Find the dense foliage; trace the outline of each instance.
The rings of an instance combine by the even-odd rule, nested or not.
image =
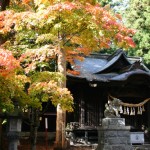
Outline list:
[[[5,111],[12,111],[14,106],[13,105],[14,100],[20,102],[18,103],[22,108],[27,106],[42,109],[42,102],[48,102],[50,99],[55,106],[59,103],[60,103],[63,109],[67,109],[68,111],[72,111],[73,99],[69,91],[65,88],[60,88],[58,84],[61,79],[62,81],[63,77],[60,73],[54,72],[54,73],[46,71],[37,73],[32,69],[32,74],[27,76],[22,72],[24,72],[20,65],[19,66],[19,61],[15,59],[10,51],[2,49],[0,49],[0,88],[1,86],[0,95],[0,107],[1,109],[5,109]],[[25,70],[27,68],[25,67],[24,67]]]
[[[11,10],[2,11],[0,14],[0,32],[2,47],[11,50],[14,56],[21,62],[20,64],[23,68],[26,75],[30,76],[37,71],[42,71],[46,70],[50,71],[52,66],[54,66],[56,56],[60,56],[60,49],[65,50],[66,56],[67,61],[73,63],[73,58],[82,59],[79,54],[87,55],[94,50],[97,50],[107,48],[115,44],[120,47],[124,47],[126,48],[135,46],[131,38],[135,31],[125,28],[121,22],[121,17],[118,15],[114,15],[113,12],[106,7],[102,8],[99,4],[96,4],[96,1],[82,1],[78,2],[70,1],[61,1],[35,0],[37,1],[24,0],[23,3],[19,1],[11,1]]]
[[[129,5],[126,11],[125,12],[124,16],[125,20],[125,24],[129,27],[131,27],[136,30],[136,33],[134,37],[133,37],[136,44],[136,46],[134,49],[130,49],[129,52],[130,55],[134,55],[139,56],[144,58],[146,64],[150,66],[150,1],[144,0],[133,0],[129,2]]]
[[[35,44],[39,46],[49,44],[51,43],[53,46],[57,47],[59,42],[59,44],[64,47],[64,48],[67,53],[68,59],[70,59],[70,54],[83,53],[88,54],[92,51],[110,47],[111,43],[114,43],[121,47],[134,47],[134,43],[130,37],[133,33],[133,30],[130,30],[124,27],[119,20],[121,16],[117,15],[112,15],[112,12],[107,8],[103,8],[98,5],[93,5],[89,3],[84,1],[80,2],[71,2],[67,1],[61,2],[51,1],[52,4],[48,5],[49,1],[40,1],[36,0],[34,6],[34,7],[29,2],[31,1],[26,1],[27,8],[31,5],[32,11],[30,7],[29,11],[18,13],[13,12],[15,11],[8,11],[1,14],[1,18],[4,17],[4,21],[0,22],[6,25],[2,28],[1,33],[11,32],[14,31],[18,33],[15,36],[16,43],[12,46],[17,46],[18,48],[21,43],[21,48],[26,48],[25,46],[30,42],[29,46],[35,46]],[[16,23],[13,31],[12,27],[12,23]]]
[[[28,96],[25,91],[25,85],[28,81],[27,77],[23,75],[18,75],[16,74],[21,68],[19,64],[19,61],[15,59],[10,51],[0,48],[0,89],[1,87],[0,94],[0,107],[1,109],[5,109],[5,111],[12,111],[14,107],[13,102],[15,101],[13,100],[18,101],[19,105],[22,107],[29,104],[30,102],[30,100]]]

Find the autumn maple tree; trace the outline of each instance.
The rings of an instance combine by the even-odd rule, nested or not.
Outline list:
[[[29,104],[29,98],[24,91],[24,85],[27,80],[26,81],[26,77],[19,75],[16,74],[17,70],[21,69],[20,68],[19,61],[15,59],[11,52],[2,48],[0,48],[0,88],[1,86],[0,95],[0,110],[3,110],[7,112],[13,111],[14,105],[14,101],[18,101],[18,104],[22,107]],[[22,81],[24,80],[25,82]]]
[[[27,95],[25,93],[19,85],[17,85],[15,81],[17,78],[15,74],[16,70],[17,70],[20,68],[19,63],[13,56],[11,52],[0,47],[0,90],[0,113],[1,117],[4,116],[4,113],[13,112],[14,108],[15,99],[21,107],[24,106],[24,101],[27,105],[29,103]],[[2,133],[2,120],[0,117],[0,133],[1,133]],[[0,147],[2,147],[1,136],[2,135],[0,134]]]
[[[62,88],[58,86],[59,80],[63,80],[63,76],[59,73],[55,72],[44,71],[40,72],[36,71],[36,73],[34,72],[32,67],[32,74],[30,71],[30,68],[24,66],[31,66],[25,62],[27,59],[22,56],[19,61],[13,56],[11,51],[0,49],[0,85],[1,89],[0,94],[0,110],[7,113],[15,111],[14,110],[14,105],[17,103],[23,111],[24,110],[28,110],[30,107],[31,114],[29,115],[33,117],[27,119],[30,119],[30,124],[32,133],[31,134],[31,149],[36,149],[36,139],[37,131],[39,124],[39,118],[42,113],[42,103],[51,101],[53,105],[61,104],[62,108],[65,110],[72,111],[73,99],[70,93],[66,88]],[[22,69],[23,71],[23,67],[27,75],[27,76],[18,72],[18,71]],[[29,85],[25,86],[26,82]],[[19,65],[23,63],[22,67]],[[31,74],[32,75],[27,74],[30,72]],[[33,54],[32,57],[34,57]]]
[[[95,0],[28,0],[23,0],[22,2],[14,1],[12,3],[12,10],[8,10],[0,13],[0,34],[4,35],[4,40],[8,38],[6,37],[12,35],[7,42],[4,42],[3,46],[11,50],[15,55],[17,52],[17,57],[24,57],[27,63],[26,71],[33,70],[37,67],[38,62],[42,62],[42,59],[46,60],[44,66],[48,63],[50,58],[55,58],[57,55],[57,63],[59,72],[66,76],[66,62],[74,63],[73,62],[74,59],[83,59],[82,55],[87,55],[94,51],[98,51],[105,48],[109,48],[113,43],[119,47],[124,48],[134,47],[135,45],[132,39],[132,35],[134,34],[134,30],[129,29],[125,27],[122,23],[121,16],[112,12],[108,7],[101,7],[99,3]],[[61,103],[57,107],[57,112],[56,143],[58,147],[64,147],[63,145],[64,139],[62,135],[63,126],[65,126],[65,114],[62,110]],[[59,82],[60,87],[66,87],[65,79]],[[17,5],[17,9],[13,6]]]

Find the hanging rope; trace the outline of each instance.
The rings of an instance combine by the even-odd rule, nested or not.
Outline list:
[[[129,103],[125,103],[121,101],[120,104],[121,105],[127,107],[140,107],[147,103],[149,100],[150,102],[150,98],[145,99],[143,102],[137,104]],[[112,97],[114,96],[109,95],[110,98],[115,99],[119,99],[114,97]]]

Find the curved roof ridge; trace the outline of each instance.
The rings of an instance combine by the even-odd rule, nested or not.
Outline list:
[[[150,74],[149,73],[144,71],[140,69],[136,69],[136,70],[123,73],[124,74],[120,74],[116,76],[111,78],[111,79],[108,80],[113,81],[123,81],[128,80],[131,76],[144,75],[148,77],[150,77]]]
[[[114,58],[114,57],[118,55],[122,55],[122,54],[126,56],[127,57],[125,53],[122,49],[119,49],[112,54],[108,56],[107,60],[109,61]]]
[[[107,63],[102,69],[95,73],[97,74],[102,73],[106,71],[112,67],[112,66],[116,64],[116,62],[118,62],[123,56],[123,60],[124,59],[126,64],[131,65],[132,63],[128,60],[127,56],[123,50],[119,49],[120,50],[117,50],[114,54],[110,55],[107,59],[108,62]]]

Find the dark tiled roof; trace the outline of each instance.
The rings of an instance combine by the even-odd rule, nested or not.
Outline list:
[[[85,57],[84,61],[81,61],[75,60],[75,63],[73,67],[72,65],[72,69],[80,72],[80,75],[76,75],[68,74],[67,76],[70,78],[78,79],[82,80],[83,79],[89,82],[105,82],[124,81],[128,80],[131,76],[138,77],[136,76],[143,78],[143,82],[145,79],[144,80],[145,76],[148,82],[147,84],[150,84],[150,70],[141,62],[139,58],[132,58],[134,59],[127,57],[127,56],[124,51],[120,50],[118,50],[112,55],[108,56],[104,56],[100,54],[96,54]]]

